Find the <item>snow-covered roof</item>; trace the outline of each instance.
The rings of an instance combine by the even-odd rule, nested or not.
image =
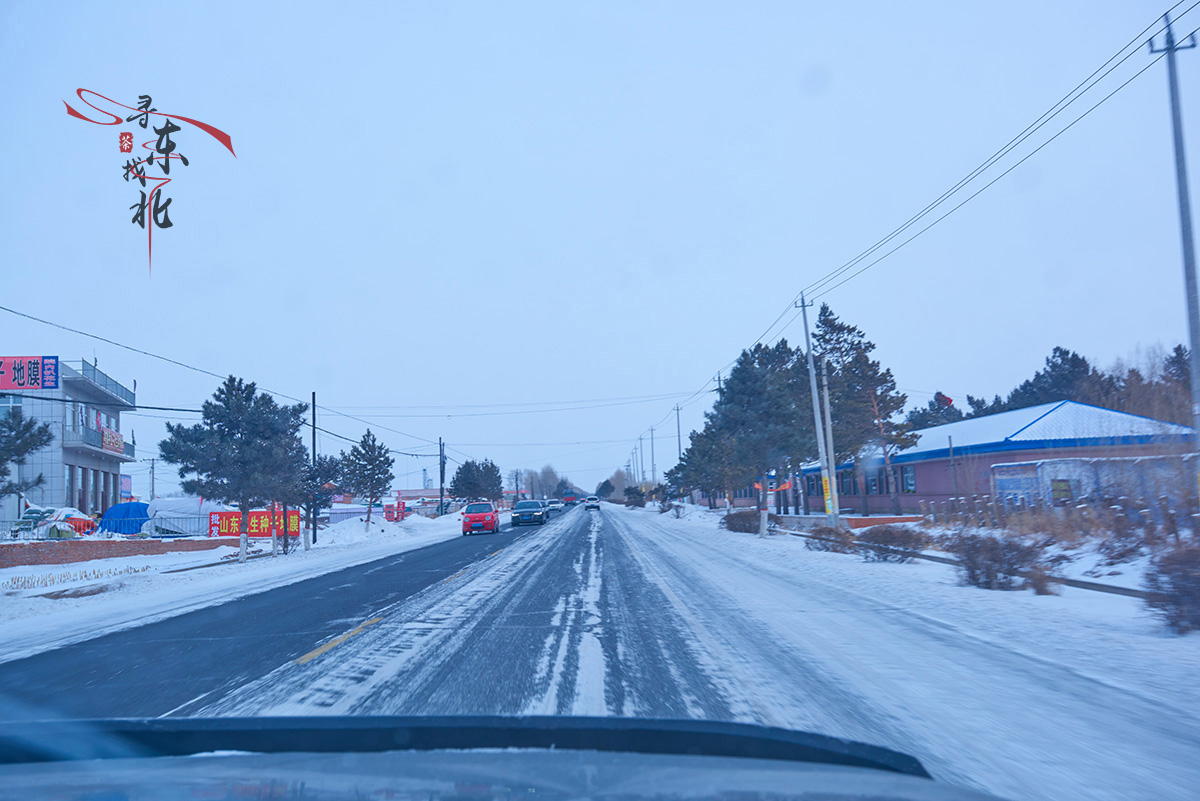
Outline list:
[[[917,444],[897,455],[895,461],[906,461],[929,457],[938,452],[948,451],[951,438],[956,452],[1032,449],[1036,448],[1160,442],[1181,442],[1193,432],[1190,427],[1071,401],[1061,401],[954,422],[921,430]]]

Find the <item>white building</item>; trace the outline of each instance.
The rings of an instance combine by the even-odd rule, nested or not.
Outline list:
[[[121,412],[135,409],[135,393],[84,361],[74,363],[58,362],[56,357],[0,357],[0,415],[7,414],[10,408],[19,407],[24,416],[49,424],[54,437],[50,445],[31,454],[24,465],[13,468],[14,477],[24,481],[43,475],[43,484],[27,493],[26,498],[33,504],[52,507],[73,506],[87,513],[102,512],[119,501],[121,467],[135,460],[134,447],[125,441],[121,431]],[[20,362],[31,362],[37,358],[46,365],[47,377],[51,364],[58,368],[56,385],[49,389],[32,385]],[[11,519],[17,517],[17,498],[3,498],[0,518]],[[21,371],[22,386],[14,376]]]

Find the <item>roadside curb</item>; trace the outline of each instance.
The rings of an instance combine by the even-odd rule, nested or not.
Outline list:
[[[229,564],[234,564],[238,563],[236,559],[231,560],[192,566],[183,568],[161,571],[162,574],[168,574],[179,573],[208,568]],[[272,557],[272,553],[260,553],[262,554],[249,555],[246,561],[257,559]]]

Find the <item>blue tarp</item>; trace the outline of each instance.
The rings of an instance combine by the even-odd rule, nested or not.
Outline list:
[[[139,502],[125,502],[110,507],[104,515],[99,525],[100,530],[126,535],[139,533],[142,527],[148,521],[148,504]]]

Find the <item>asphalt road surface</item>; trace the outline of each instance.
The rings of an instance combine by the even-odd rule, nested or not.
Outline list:
[[[6,717],[59,714],[69,717],[147,717],[194,714],[201,703],[217,698],[330,641],[378,611],[409,598],[487,558],[491,554],[538,529],[529,527],[513,530],[506,523],[498,534],[461,537],[174,617],[0,665],[0,694],[18,700],[23,709],[5,709]]]
[[[731,707],[703,670],[679,627],[666,620],[671,605],[635,562],[625,536],[606,514],[574,506],[543,526],[512,529],[507,523],[498,534],[462,537],[164,620],[0,665],[0,692],[21,701],[27,714],[58,714],[73,718],[278,714],[601,714],[732,719]]]

